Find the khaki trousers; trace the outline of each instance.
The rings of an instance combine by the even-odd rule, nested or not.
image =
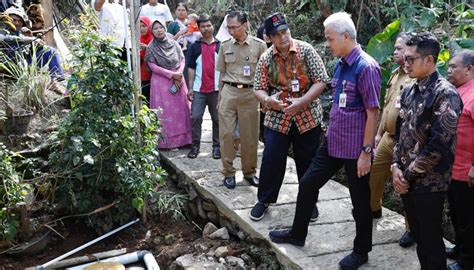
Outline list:
[[[382,137],[377,147],[376,152],[371,169],[369,182],[370,186],[371,194],[371,207],[372,211],[376,211],[381,209],[382,205],[382,199],[385,188],[386,181],[392,177],[390,170],[390,166],[392,162],[393,148],[395,143],[392,137],[389,133],[385,132]],[[405,214],[405,225],[408,232],[409,230],[408,223]]]
[[[257,160],[258,134],[259,131],[258,126],[259,122],[258,103],[252,88],[238,88],[225,84],[223,86],[219,108],[219,133],[221,152],[221,158],[223,165],[223,173],[225,177],[235,175],[236,170],[233,164],[236,155],[234,147],[234,132],[238,122],[240,130],[241,157],[242,171],[245,177],[251,177],[256,174]]]

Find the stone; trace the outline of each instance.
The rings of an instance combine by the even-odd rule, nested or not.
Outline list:
[[[188,201],[187,207],[190,214],[193,219],[197,218],[199,216],[197,208],[195,204],[191,201],[189,203]]]
[[[226,259],[227,263],[231,266],[235,266],[239,267],[236,269],[245,269],[245,263],[243,259],[237,257],[231,256],[227,256]]]
[[[195,244],[194,247],[197,252],[202,253],[207,252],[205,251],[209,250],[209,247],[207,245],[203,244]]]
[[[247,236],[245,232],[241,230],[240,229],[237,233],[237,237],[241,240],[245,240]]]
[[[222,247],[218,247],[215,251],[215,257],[222,258],[222,257],[226,257],[229,253],[229,248],[226,246],[220,246]]]
[[[151,234],[152,234],[151,230],[147,230],[145,237],[145,241],[147,241],[151,239]]]
[[[226,240],[230,239],[229,233],[226,227],[222,227],[224,228],[221,228],[209,235],[209,238],[214,239],[219,239]]]
[[[242,258],[246,264],[250,265],[252,263],[252,259],[248,254],[244,253],[240,255],[240,258]]]
[[[219,229],[213,224],[214,223],[208,222],[205,226],[203,230],[203,237],[207,237]]]
[[[225,259],[221,257],[220,259],[219,257],[219,263],[224,264],[226,263],[226,260]]]
[[[199,197],[195,199],[196,205],[198,212],[199,216],[206,221],[207,217],[206,213],[202,207],[202,201]]]
[[[218,212],[218,210],[216,206],[213,202],[211,202],[204,200],[203,202],[202,200],[202,205],[203,209],[209,212]]]
[[[157,245],[161,245],[164,241],[164,238],[161,236],[159,236],[153,239],[153,244]]]
[[[176,237],[172,234],[169,234],[165,236],[164,239],[165,244],[168,245],[172,244],[176,241]]]
[[[191,267],[190,266],[194,264],[195,259],[193,255],[194,254],[185,254],[187,255],[183,255],[177,258],[175,261],[177,264],[179,266],[183,268]]]
[[[215,255],[215,251],[214,250],[210,250],[210,251],[206,253],[206,256],[210,257],[214,257]]]
[[[218,213],[214,212],[208,212],[207,214],[207,218],[212,222],[217,224],[219,221],[219,217]]]
[[[191,247],[187,245],[179,244],[175,246],[174,246],[171,248],[167,250],[168,249],[163,249],[159,256],[159,258],[161,254],[164,253],[165,258],[174,259],[182,255],[187,254],[192,252]]]

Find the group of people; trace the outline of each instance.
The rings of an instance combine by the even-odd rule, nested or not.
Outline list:
[[[372,220],[382,216],[381,201],[386,181],[392,177],[394,191],[400,194],[406,213],[406,231],[399,243],[404,247],[417,243],[417,253],[422,269],[447,269],[446,256],[457,259],[448,269],[472,269],[474,265],[474,217],[470,208],[474,200],[474,83],[474,53],[471,49],[458,52],[450,59],[447,80],[437,70],[437,58],[441,45],[432,33],[400,33],[394,46],[393,60],[398,66],[388,82],[384,107],[379,120],[381,81],[381,72],[378,63],[360,47],[357,41],[357,31],[349,13],[339,12],[331,15],[323,23],[328,46],[334,57],[339,57],[332,78],[328,77],[323,60],[310,44],[293,38],[284,14],[274,13],[266,17],[260,32],[265,34],[266,42],[249,34],[247,15],[240,11],[229,12],[223,24],[231,38],[219,41],[214,35],[214,28],[209,16],[203,13],[195,20],[199,34],[185,46],[181,40],[195,32],[192,18],[188,18],[186,5],[181,3],[176,8],[177,19],[173,22],[166,6],[150,0],[141,19],[142,81],[150,83],[149,100],[151,108],[160,108],[163,138],[158,147],[168,149],[191,145],[188,158],[197,158],[200,147],[202,116],[207,105],[212,119],[212,156],[222,160],[225,188],[236,188],[234,139],[237,127],[240,133],[242,171],[244,179],[258,188],[258,202],[250,211],[251,220],[262,220],[270,204],[275,203],[285,176],[288,150],[293,147],[299,186],[294,220],[290,229],[269,231],[270,239],[275,242],[303,246],[308,233],[308,224],[319,217],[317,204],[319,191],[342,166],[348,179],[356,230],[353,251],[338,263],[344,269],[356,269],[368,261],[368,254],[372,249]],[[443,206],[447,196],[456,236],[456,248],[446,250],[443,240],[442,226]],[[327,127],[322,120],[323,110],[319,97],[329,83],[332,89],[333,101]],[[263,138],[265,144],[259,176],[257,176],[257,150],[259,134],[259,110],[263,117]]]

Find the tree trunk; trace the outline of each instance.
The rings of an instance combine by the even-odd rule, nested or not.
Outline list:
[[[54,47],[56,47],[56,44],[54,40],[53,30],[52,27],[54,26],[53,17],[53,5],[52,0],[43,0],[42,4],[44,9],[44,28],[49,31],[47,31],[43,37],[43,39],[47,45]]]

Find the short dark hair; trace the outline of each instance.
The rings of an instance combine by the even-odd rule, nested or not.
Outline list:
[[[440,51],[440,44],[437,38],[431,33],[426,32],[422,32],[420,33],[416,33],[412,35],[406,43],[407,46],[416,46],[416,51],[422,55],[425,56],[429,56],[429,55],[433,56],[435,62],[436,62],[438,55]]]
[[[210,18],[211,17],[207,14],[201,14],[198,19],[197,22],[197,23],[200,28],[201,23],[203,23],[211,21]]]
[[[467,49],[463,49],[461,50],[456,52],[452,58],[456,57],[460,57],[462,65],[466,67],[472,65],[474,66],[474,50]]]
[[[181,6],[185,8],[186,11],[188,11],[188,7],[186,3],[182,2],[178,2],[176,5],[175,10],[179,7]]]
[[[245,12],[241,11],[231,11],[228,15],[228,19],[233,18],[237,18],[238,22],[242,23],[242,24],[247,22],[247,14]]]

